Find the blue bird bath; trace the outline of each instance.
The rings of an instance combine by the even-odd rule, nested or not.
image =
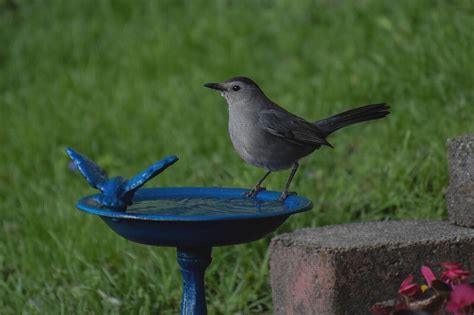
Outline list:
[[[290,196],[283,202],[278,201],[281,192],[265,191],[259,192],[255,198],[242,197],[247,190],[242,189],[224,188],[177,187],[179,188],[143,188],[136,191],[130,205],[123,211],[112,210],[98,201],[97,195],[86,196],[78,201],[77,206],[82,211],[99,216],[116,233],[131,241],[148,245],[177,247],[177,259],[183,275],[183,292],[181,308],[181,314],[206,314],[204,275],[205,270],[210,263],[212,247],[244,243],[260,239],[280,226],[290,215],[312,209],[312,203],[308,199],[298,196]]]

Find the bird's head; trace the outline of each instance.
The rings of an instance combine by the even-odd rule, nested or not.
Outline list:
[[[208,83],[204,84],[205,87],[217,90],[221,92],[221,94],[226,100],[229,106],[241,104],[247,104],[251,101],[255,102],[256,101],[265,96],[263,92],[255,82],[249,78],[245,77],[234,77],[221,83]]]

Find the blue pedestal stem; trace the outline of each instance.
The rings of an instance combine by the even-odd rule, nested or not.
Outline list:
[[[183,291],[181,307],[181,315],[207,315],[207,310],[205,296],[204,274],[206,269],[211,262],[211,247],[177,247],[177,259],[182,273],[183,281]]]

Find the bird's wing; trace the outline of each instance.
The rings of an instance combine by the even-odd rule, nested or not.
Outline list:
[[[289,142],[301,145],[324,145],[331,146],[325,139],[320,129],[303,119],[288,112],[279,110],[270,109],[261,111],[259,115],[259,124],[265,131],[271,134],[282,138]]]
[[[159,161],[155,163],[139,174],[127,181],[124,188],[124,193],[135,191],[142,186],[149,180],[159,174],[178,160],[177,156],[170,156],[166,158]]]
[[[77,152],[71,148],[67,148],[66,152],[71,159],[75,164],[80,172],[85,178],[92,187],[97,189],[102,190],[102,185],[108,178],[104,170],[103,170],[95,163],[91,160],[85,156]]]

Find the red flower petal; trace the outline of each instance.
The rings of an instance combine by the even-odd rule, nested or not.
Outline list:
[[[413,275],[410,274],[401,284],[399,290],[399,294],[407,296],[412,296],[419,292],[420,290],[420,288],[418,284],[416,283],[412,283],[414,279]]]
[[[414,283],[407,285],[402,288],[399,289],[399,293],[402,295],[408,296],[410,297],[416,295],[420,290],[420,288],[418,284]]]
[[[444,280],[452,280],[450,281],[459,280],[464,280],[468,278],[469,278],[470,274],[468,271],[460,269],[451,269],[446,271],[441,274],[441,279]]]
[[[436,278],[433,272],[430,268],[426,266],[422,266],[421,269],[421,273],[422,273],[424,278],[428,285],[429,286],[431,287],[431,282],[436,279]]]
[[[406,279],[403,280],[400,286],[400,290],[401,289],[412,283],[414,279],[414,277],[411,273],[410,275],[408,275]]]
[[[461,311],[465,307],[470,305],[474,303],[474,288],[469,285],[465,284],[461,284],[454,287],[453,291],[451,293],[449,302],[446,307],[446,311],[452,312]]]
[[[449,270],[455,269],[459,269],[461,268],[461,264],[460,263],[452,262],[444,262],[440,263],[441,266]]]
[[[457,269],[459,270],[454,270],[458,277],[462,280],[468,279],[470,276],[470,272],[465,270]]]

